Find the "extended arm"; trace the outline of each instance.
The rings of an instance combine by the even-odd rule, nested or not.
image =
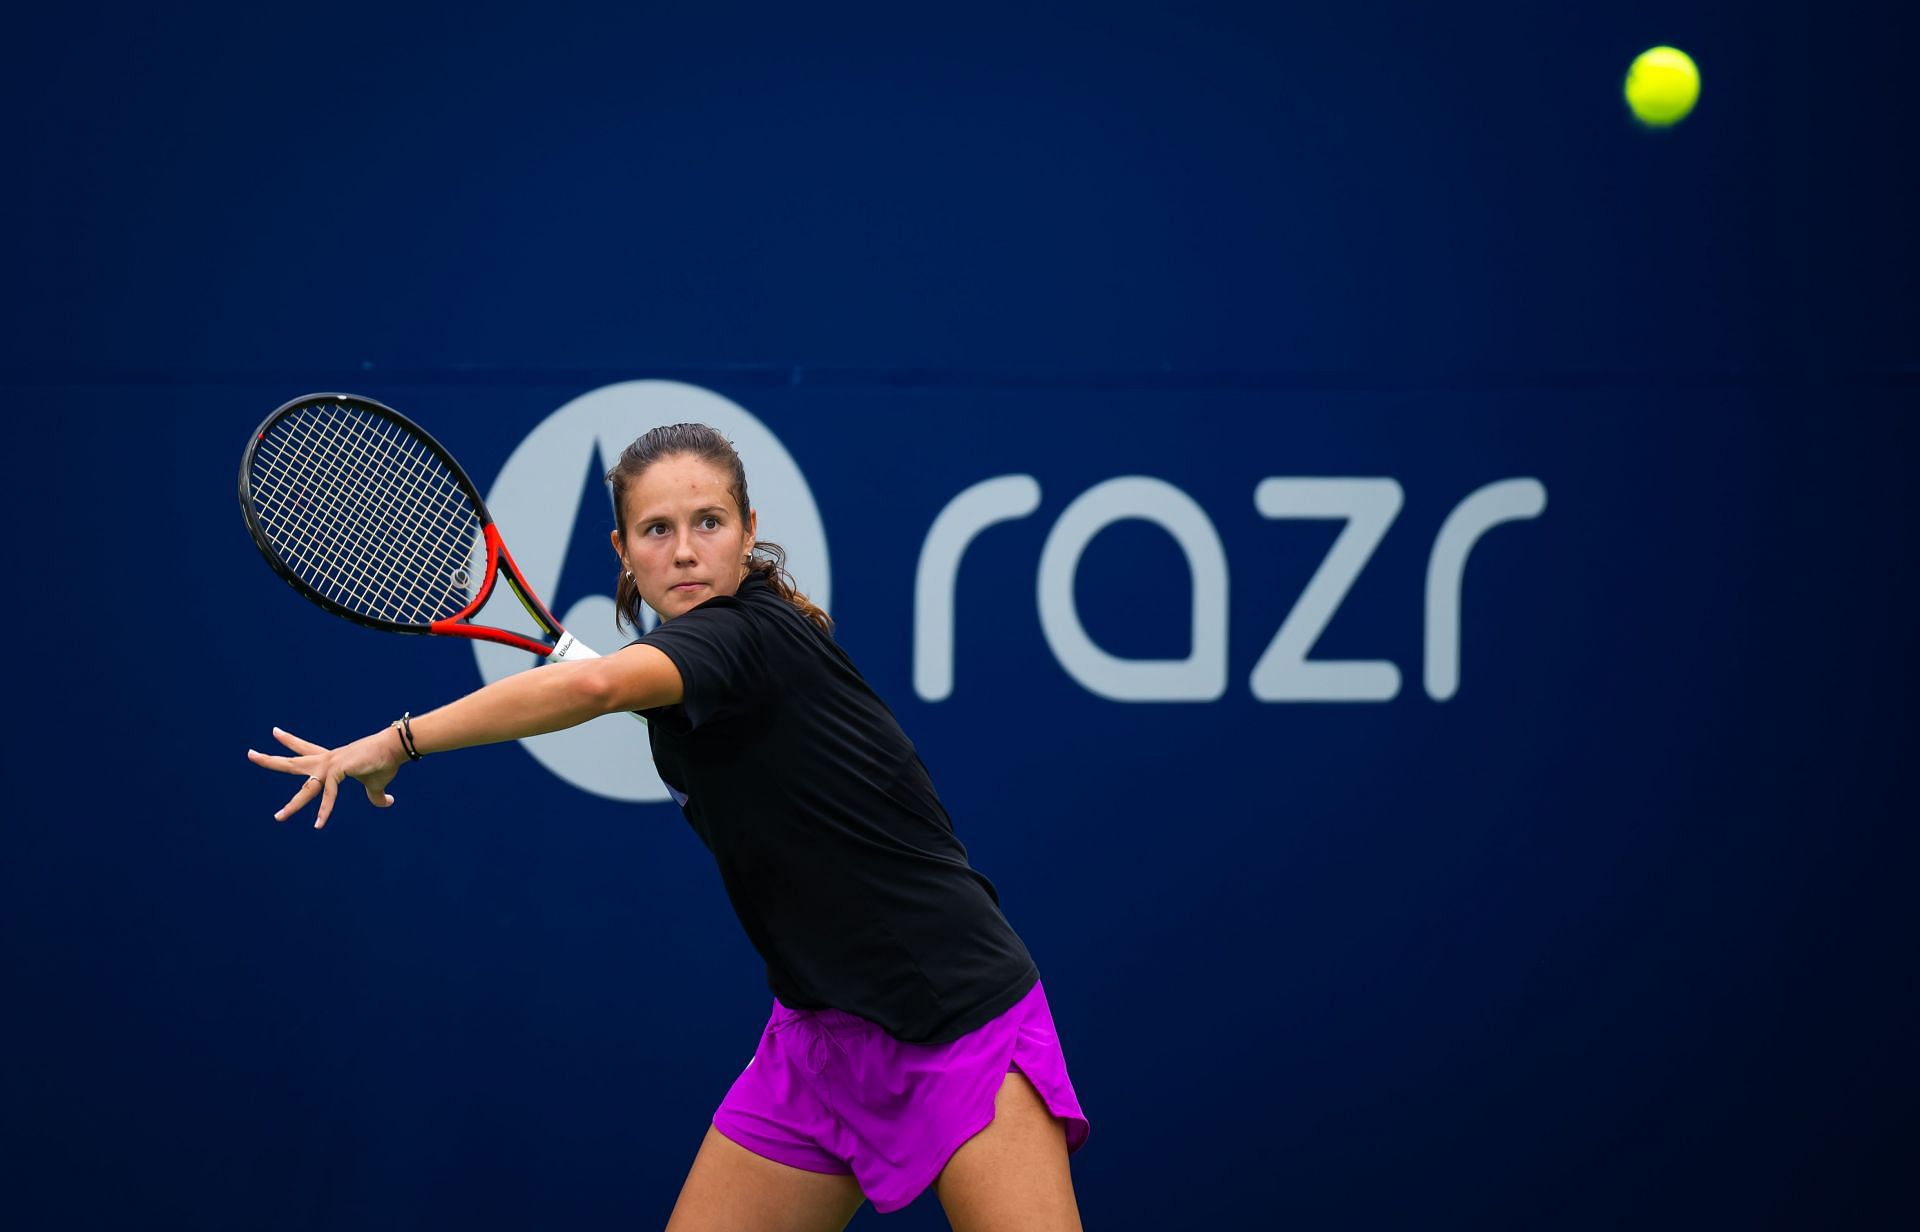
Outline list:
[[[421,755],[522,738],[570,727],[601,715],[670,705],[682,700],[682,680],[668,656],[652,646],[636,645],[599,659],[550,664],[505,678],[409,721],[416,748]]]
[[[653,646],[635,645],[600,659],[550,664],[497,681],[437,709],[409,720],[416,750],[422,755],[526,737],[570,727],[603,714],[658,707],[680,702],[684,690],[678,670],[667,656]],[[305,784],[274,817],[283,821],[319,794],[322,798],[315,828],[323,827],[332,810],[339,783],[350,776],[362,782],[369,800],[378,808],[393,803],[384,790],[406,757],[396,730],[388,726],[353,743],[328,749],[274,728],[275,735],[297,755],[279,756],[248,751],[249,760],[270,769],[307,776]]]

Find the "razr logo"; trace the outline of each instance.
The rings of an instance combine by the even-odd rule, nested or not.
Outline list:
[[[1056,659],[1076,682],[1099,697],[1121,702],[1211,702],[1223,697],[1228,684],[1228,561],[1219,533],[1203,508],[1181,489],[1156,477],[1122,476],[1097,484],[1073,500],[1059,515],[1043,546],[1035,583],[1041,628]],[[1404,505],[1401,484],[1389,477],[1270,477],[1257,484],[1254,508],[1264,518],[1340,520],[1345,526],[1254,667],[1248,685],[1255,699],[1265,702],[1385,702],[1402,691],[1399,666],[1384,660],[1311,660],[1307,656]],[[1163,528],[1183,551],[1191,577],[1191,652],[1183,659],[1126,659],[1097,646],[1085,629],[1074,600],[1074,579],[1086,548],[1102,529],[1124,519],[1141,519]],[[975,484],[956,496],[936,518],[923,544],[915,582],[913,676],[916,692],[925,701],[941,702],[953,694],[956,583],[962,556],[976,537],[993,524],[1029,517],[1041,504],[1041,485],[1030,475],[1004,475]],[[1432,699],[1445,702],[1459,689],[1461,595],[1468,556],[1482,536],[1501,524],[1539,517],[1546,505],[1546,488],[1535,478],[1512,478],[1485,485],[1459,502],[1441,525],[1430,550],[1425,589],[1425,689]]]

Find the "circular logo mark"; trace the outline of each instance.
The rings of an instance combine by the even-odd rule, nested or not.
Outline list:
[[[802,591],[830,610],[829,562],[824,527],[806,479],[777,437],[752,413],[710,390],[678,382],[638,380],[605,386],[567,402],[529,433],[507,460],[485,499],[514,557],[535,592],[556,606],[553,613],[571,634],[601,654],[614,653],[638,635],[616,628],[613,588],[618,563],[606,541],[613,524],[611,495],[602,479],[628,443],[656,425],[684,422],[706,423],[732,440],[744,464],[761,537],[787,549],[787,567]],[[626,715],[608,715],[574,728],[521,741],[543,766],[578,789],[622,801],[665,801],[670,793],[655,771],[642,727]],[[554,595],[574,536],[588,535],[606,556],[605,580],[596,591],[579,597]],[[488,684],[528,668],[528,654],[506,647],[474,642],[477,666]],[[604,522],[575,525],[584,502],[583,483],[598,483],[606,497]],[[646,628],[658,618],[647,612]]]

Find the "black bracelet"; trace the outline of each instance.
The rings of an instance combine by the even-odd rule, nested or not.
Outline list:
[[[395,721],[394,726],[399,730],[401,742],[404,750],[410,760],[419,761],[423,756],[417,751],[410,725],[410,712],[404,712],[401,719]]]

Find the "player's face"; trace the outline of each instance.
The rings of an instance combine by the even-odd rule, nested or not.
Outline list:
[[[658,460],[639,477],[628,482],[624,498],[625,525],[612,533],[613,547],[631,573],[644,601],[666,621],[717,595],[734,595],[746,575],[745,560],[752,550],[757,517],[750,515],[743,524],[724,472],[692,455],[675,455]]]

